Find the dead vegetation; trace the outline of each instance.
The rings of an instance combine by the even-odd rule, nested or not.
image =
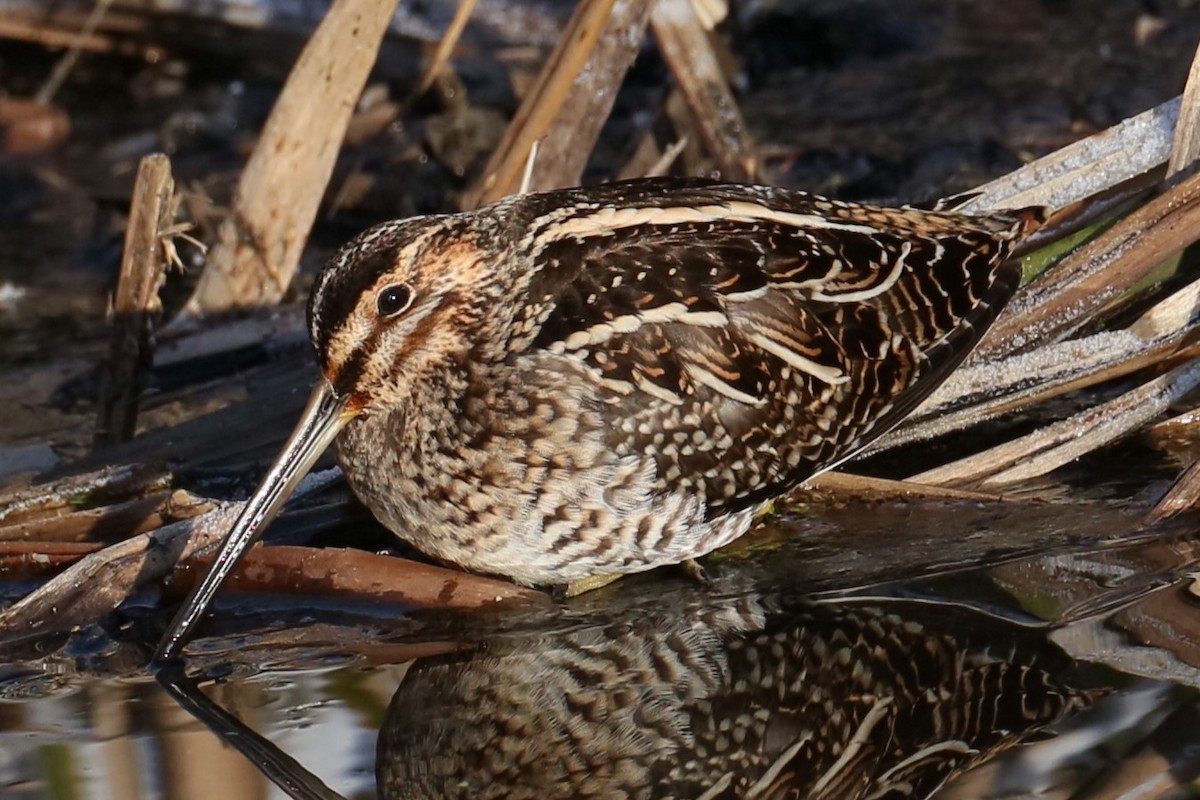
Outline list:
[[[297,309],[276,307],[292,283],[311,228],[327,193],[341,142],[359,126],[378,131],[402,119],[406,103],[364,104],[362,94],[396,6],[395,0],[337,0],[301,52],[242,173],[231,205],[214,229],[203,274],[182,311],[156,337],[159,291],[178,227],[168,159],[148,158],[134,192],[121,277],[113,305],[113,335],[93,456],[79,460],[72,476],[47,484],[20,480],[0,495],[0,572],[15,579],[54,578],[0,614],[0,638],[21,639],[78,628],[103,618],[133,593],[165,583],[178,593],[237,514],[238,503],[208,500],[178,489],[166,457],[196,464],[219,456],[235,468],[248,468],[253,444],[280,440],[295,415],[312,375],[299,359],[256,379],[270,383],[271,408],[237,405],[247,387],[216,383],[202,387],[210,411],[172,424],[159,422],[132,443],[139,398],[150,365],[229,358],[264,341],[294,348],[305,336]],[[1046,203],[1058,210],[1049,237],[1089,229],[1088,236],[1022,290],[969,363],[901,427],[871,448],[874,454],[968,430],[1002,415],[1016,419],[1070,393],[1084,407],[1025,433],[904,478],[904,483],[836,474],[819,478],[814,487],[843,501],[884,496],[971,502],[988,499],[1173,415],[1189,414],[1200,373],[1200,285],[1193,276],[1160,269],[1200,237],[1200,177],[1192,169],[1200,146],[1200,69],[1195,67],[1183,97],[1063,148],[981,188],[966,209]],[[635,159],[640,172],[661,171],[678,156],[691,168],[752,181],[759,161],[712,38],[713,10],[684,0],[583,0],[489,158],[460,201],[467,208],[516,192],[524,179],[535,190],[578,183],[621,86],[646,36],[652,34],[676,82],[665,106],[674,109],[678,147],[646,141]],[[356,551],[269,548],[250,555],[239,585],[275,591],[374,597],[408,606],[468,608],[544,602],[542,595],[497,582],[395,558]],[[101,50],[119,43],[100,21],[73,23],[49,14],[42,23],[9,19],[0,34]],[[428,61],[420,88],[454,84],[454,46],[474,5],[466,0]],[[1145,509],[1147,526],[1194,509],[1200,474],[1193,464],[1157,506]],[[79,370],[92,356],[84,349],[56,372]],[[254,309],[233,323],[216,316],[234,309]],[[65,432],[46,430],[48,442]]]

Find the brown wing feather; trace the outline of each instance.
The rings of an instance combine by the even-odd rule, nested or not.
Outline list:
[[[542,320],[530,346],[575,355],[600,375],[600,400],[618,408],[621,422],[607,433],[609,445],[620,455],[649,454],[655,459],[662,491],[685,489],[704,493],[711,515],[738,510],[775,495],[856,451],[904,417],[947,376],[977,341],[1018,285],[1019,267],[1005,263],[1013,243],[1037,221],[1033,212],[976,217],[912,210],[888,210],[831,201],[802,193],[742,186],[640,182],[633,193],[616,184],[611,201],[593,188],[586,203],[569,214],[558,213],[532,240],[536,257],[547,265],[529,284],[530,301]]]

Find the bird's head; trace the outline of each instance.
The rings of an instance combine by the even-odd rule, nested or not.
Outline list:
[[[257,489],[244,506],[209,569],[177,615],[156,656],[158,664],[174,660],[187,637],[225,578],[320,456],[348,423],[420,388],[416,383],[479,354],[479,343],[489,339],[481,325],[492,324],[493,295],[498,283],[494,265],[504,259],[488,258],[491,230],[474,223],[469,215],[419,218],[382,224],[363,233],[332,258],[316,279],[309,303],[310,332],[322,373],[290,438]]]
[[[348,413],[368,413],[447,367],[463,363],[484,345],[480,327],[493,320],[495,270],[486,239],[460,216],[418,218],[381,224],[360,235],[340,250],[325,266],[314,283],[308,309],[310,335],[323,376]]]

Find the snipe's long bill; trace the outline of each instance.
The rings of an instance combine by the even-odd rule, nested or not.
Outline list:
[[[258,489],[247,503],[222,543],[219,552],[199,584],[191,591],[160,644],[155,660],[160,662],[172,660],[212,600],[216,592],[266,525],[275,517],[295,488],[354,414],[342,399],[337,398],[324,380],[320,380],[312,393],[301,418],[282,451],[270,468]]]
[[[763,504],[853,454],[906,416],[968,353],[1018,286],[1021,269],[1010,258],[1017,243],[1042,224],[1042,208],[977,215],[860,205],[777,188],[674,179],[649,179],[513,197],[477,211],[384,223],[361,234],[330,261],[314,284],[309,306],[310,331],[322,376],[301,421],[163,640],[157,659],[172,660],[228,573],[326,446],[335,440],[343,470],[356,494],[384,525],[434,559],[530,585],[559,585],[693,560],[741,536]]]

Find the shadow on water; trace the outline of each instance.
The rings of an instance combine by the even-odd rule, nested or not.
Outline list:
[[[1043,626],[956,604],[886,598],[817,601],[801,596],[747,594],[719,599],[693,588],[651,608],[635,607],[601,621],[481,639],[468,650],[415,660],[392,695],[379,732],[376,767],[379,795],[384,798],[502,798],[643,797],[653,798],[927,797],[955,775],[1008,749],[1087,705],[1101,693],[1082,687],[1069,659],[1047,639]],[[264,738],[248,730],[178,673],[159,678],[184,705],[296,798],[338,797]]]
[[[380,794],[385,798],[434,797],[568,798],[572,797],[739,798],[928,796],[955,773],[992,757],[1086,704],[1089,697],[1062,678],[1067,662],[1039,636],[1030,636],[1017,625],[961,609],[933,609],[901,601],[864,604],[750,596],[729,601],[697,604],[574,631],[549,640],[527,639],[487,644],[472,658],[438,657],[415,663],[392,699],[379,739],[377,770]],[[991,645],[1004,636],[1010,648],[996,654]]]
[[[282,611],[257,600],[239,615],[229,604],[188,653],[191,677],[160,675],[182,706],[220,735],[208,734],[147,678],[143,666],[162,620],[133,610],[112,628],[41,643],[0,678],[0,783],[23,798],[58,797],[54,785],[72,786],[76,797],[113,796],[113,785],[138,784],[127,796],[210,797],[219,791],[271,797],[267,777],[291,796],[307,798],[569,797],[728,798],[1008,797],[1053,792],[1056,797],[1113,797],[1113,786],[1182,786],[1198,775],[1200,631],[1189,577],[1200,547],[1189,533],[1049,547],[1028,556],[981,557],[971,566],[943,567],[922,537],[956,537],[956,551],[970,552],[971,530],[995,509],[957,510],[960,531],[923,529],[942,512],[917,505],[892,518],[894,543],[847,563],[836,581],[856,590],[797,590],[808,559],[822,575],[835,553],[823,553],[820,532],[780,544],[788,524],[759,533],[738,553],[709,564],[715,585],[704,588],[667,571],[636,577],[558,606],[492,615],[392,614],[345,606]],[[1087,512],[1098,529],[1113,530],[1127,515],[1092,504],[1045,507],[1063,520]],[[860,548],[849,529],[876,534],[849,509],[830,529],[847,550]]]

